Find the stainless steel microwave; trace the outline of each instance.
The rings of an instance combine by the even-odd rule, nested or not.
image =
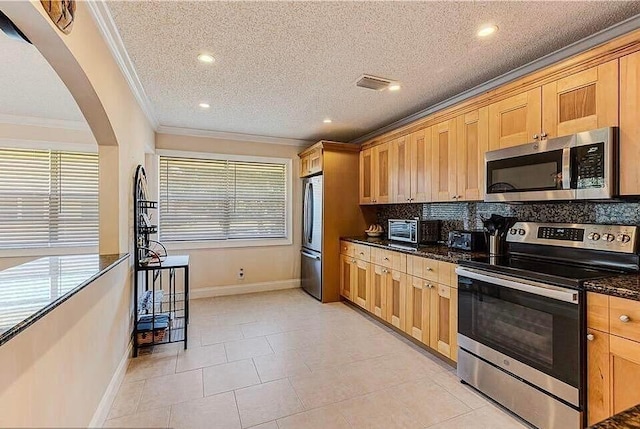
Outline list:
[[[618,193],[617,162],[617,128],[609,127],[591,131],[530,143],[524,145],[487,152],[485,156],[485,201],[500,202],[563,200],[585,200],[608,199],[613,197]]]

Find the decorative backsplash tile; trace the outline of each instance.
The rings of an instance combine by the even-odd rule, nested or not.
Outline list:
[[[506,216],[513,216],[522,221],[572,223],[621,224],[640,225],[640,202],[591,202],[577,201],[575,202],[527,203],[517,204],[476,202],[446,203],[403,204],[378,206],[378,222],[386,228],[387,220],[393,218],[405,219],[418,217],[425,220],[437,219],[442,221],[441,234],[441,240],[445,240],[450,230],[459,229],[482,229],[482,219],[489,217],[494,213]]]

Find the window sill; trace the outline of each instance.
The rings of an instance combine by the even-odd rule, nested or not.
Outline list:
[[[252,240],[248,239],[226,240],[189,241],[185,241],[163,242],[163,243],[168,250],[189,250],[208,249],[231,248],[265,247],[276,246],[288,246],[293,244],[292,240],[288,238],[283,238],[281,239],[266,239]]]
[[[98,253],[98,246],[84,246],[80,247],[76,246],[72,246],[68,247],[51,247],[29,248],[20,248],[0,249],[0,258],[25,257],[35,256],[33,257],[53,256],[70,255]]]

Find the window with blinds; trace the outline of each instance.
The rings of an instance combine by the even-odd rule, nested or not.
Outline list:
[[[160,156],[160,237],[162,241],[183,241],[282,238],[287,237],[287,166],[283,163],[252,162],[218,159],[194,159]]]
[[[61,247],[66,246],[90,246],[98,244],[98,154],[40,150],[0,149],[0,249]]]

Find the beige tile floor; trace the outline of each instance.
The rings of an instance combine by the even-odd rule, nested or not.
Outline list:
[[[453,368],[370,318],[342,303],[322,305],[298,289],[276,292],[197,300],[191,301],[190,345],[186,352],[179,345],[162,346],[130,361],[126,375],[104,427],[169,427],[179,429],[241,429],[353,429],[358,428],[509,429],[526,428],[520,422],[457,380]]]

